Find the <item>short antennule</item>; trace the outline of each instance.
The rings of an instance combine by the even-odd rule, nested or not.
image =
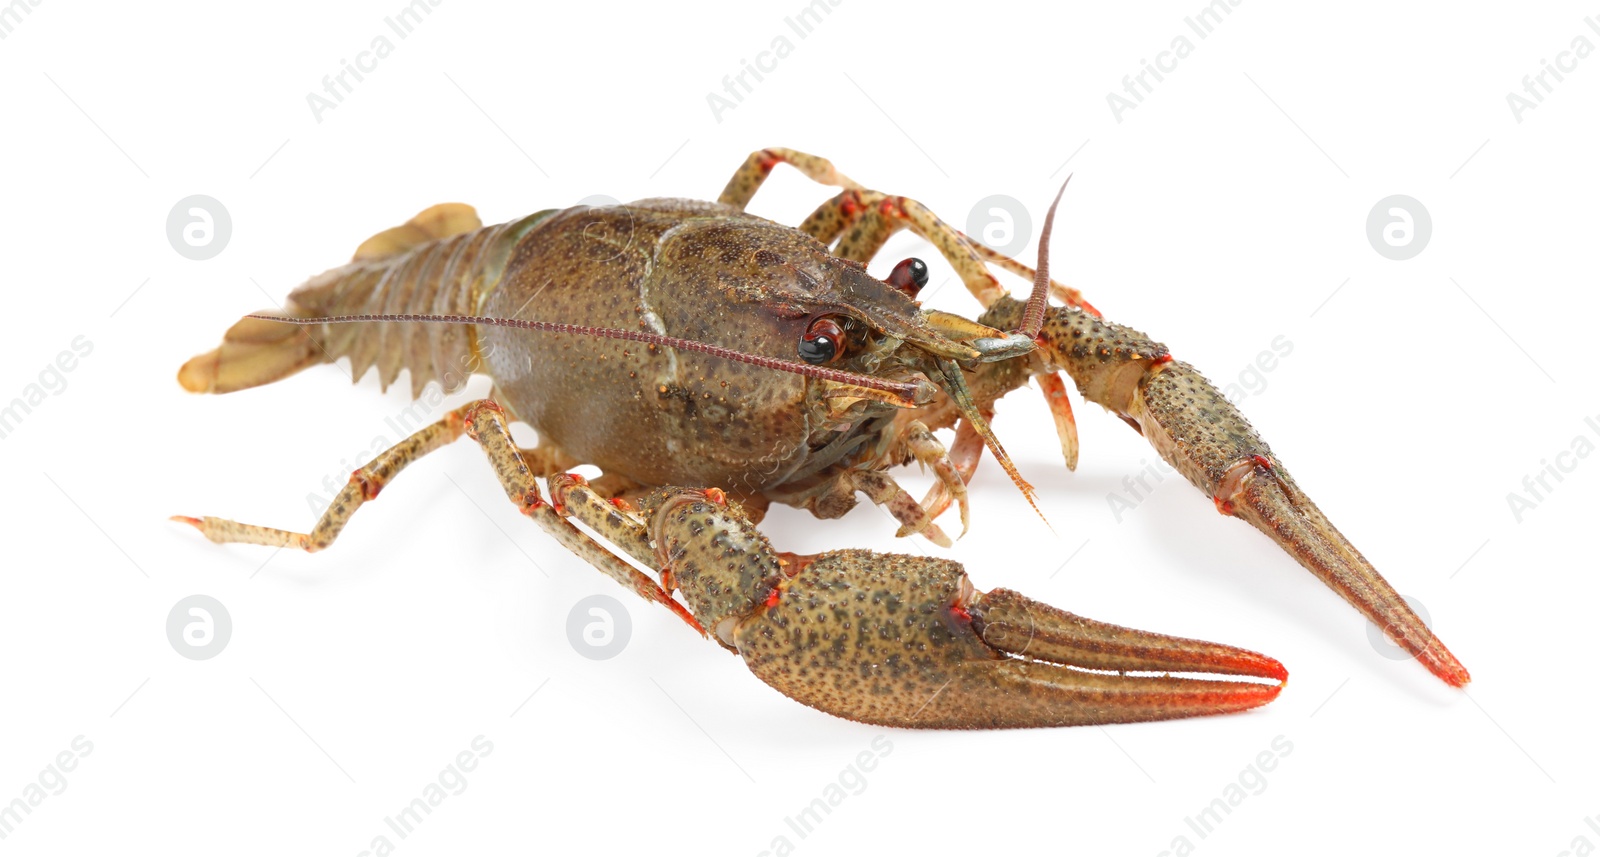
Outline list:
[[[887,393],[899,400],[903,407],[914,407],[923,403],[927,391],[919,384],[895,381],[799,362],[751,354],[703,342],[641,331],[552,322],[458,315],[402,314],[366,314],[305,318],[260,314],[252,314],[245,317],[299,325],[377,322],[468,324],[503,327],[553,333],[562,333],[639,342],[701,353],[771,369]]]

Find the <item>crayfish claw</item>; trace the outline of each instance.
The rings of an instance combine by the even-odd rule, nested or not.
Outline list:
[[[1046,371],[1065,370],[1086,400],[1102,405],[1140,432],[1163,458],[1206,495],[1221,513],[1248,521],[1339,594],[1444,682],[1460,688],[1470,680],[1468,672],[1393,588],[1298,487],[1265,442],[1233,404],[1193,366],[1173,358],[1166,346],[1140,332],[1072,308],[1049,308],[1039,338]],[[999,300],[980,321],[999,326],[1015,323],[1025,309],[1019,301]]]
[[[1196,486],[1209,493],[1220,512],[1249,522],[1361,612],[1441,680],[1456,688],[1469,683],[1470,674],[1396,591],[1305,494],[1265,443],[1232,404],[1191,365],[1171,360],[1141,383],[1130,412],[1154,447]]]
[[[1004,589],[985,594],[973,589],[960,565],[951,561],[850,550],[813,556],[732,632],[733,645],[756,675],[792,699],[842,717],[869,723],[911,728],[1020,728],[1148,721],[1241,711],[1267,703],[1277,696],[1288,673],[1270,657],[1232,647],[1143,632],[1081,618]],[[1198,672],[1269,679],[1274,683],[1121,674],[1127,672]]]

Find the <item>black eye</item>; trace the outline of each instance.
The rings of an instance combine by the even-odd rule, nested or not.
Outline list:
[[[915,300],[920,290],[928,283],[929,273],[927,265],[920,259],[912,257],[901,261],[891,272],[886,282],[892,287]]]
[[[818,365],[832,362],[840,353],[844,339],[844,332],[838,323],[829,318],[824,317],[813,322],[798,344],[798,354],[806,362]]]

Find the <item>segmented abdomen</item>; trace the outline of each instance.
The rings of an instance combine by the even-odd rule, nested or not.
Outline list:
[[[369,314],[473,315],[498,284],[513,249],[525,234],[551,213],[546,211],[518,220],[431,241],[395,255],[353,262],[319,275],[290,293],[284,311],[299,318]],[[439,381],[447,393],[459,389],[481,365],[473,326],[435,323],[369,322],[306,327],[328,363],[348,355],[356,382],[374,365],[378,367],[381,386],[386,389],[404,368],[409,370],[413,396],[418,396],[429,381]]]

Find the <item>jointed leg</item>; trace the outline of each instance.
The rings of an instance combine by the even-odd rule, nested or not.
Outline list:
[[[797,228],[826,246],[832,246],[848,226],[855,222],[860,212],[860,202],[859,191],[847,190],[831,198],[816,208]]]
[[[646,600],[660,603],[672,610],[697,631],[705,633],[697,622],[666,592],[646,575],[631,566],[567,521],[562,511],[545,502],[540,494],[534,473],[529,469],[512,440],[507,420],[498,405],[487,399],[470,405],[466,418],[466,432],[483,448],[511,501],[561,544],[605,574]]]
[[[316,553],[332,544],[354,513],[366,502],[375,498],[390,480],[413,461],[456,440],[464,430],[464,419],[470,404],[450,412],[438,422],[425,427],[379,455],[370,462],[353,472],[345,486],[309,533],[300,533],[207,516],[202,518],[174,516],[173,520],[193,525],[209,540],[219,543],[241,543],[294,548]]]
[[[972,475],[971,469],[963,471],[952,455],[931,431],[921,421],[911,420],[896,438],[903,450],[901,454],[934,471],[937,481],[920,507],[929,523],[946,509],[952,498],[958,503],[964,536],[969,526],[969,508],[966,484]],[[896,535],[901,537],[918,532],[912,524],[905,524]],[[971,464],[977,464],[974,456]]]
[[[1034,270],[975,241],[938,218],[930,209],[913,199],[868,190],[839,173],[828,160],[787,149],[768,149],[753,152],[725,189],[720,201],[744,208],[777,163],[790,163],[818,183],[845,188],[807,216],[799,228],[824,244],[831,244],[834,255],[865,264],[871,261],[895,232],[907,228],[934,246],[986,309],[1007,294],[987,265],[991,264],[1032,281]],[[919,531],[962,493],[952,486],[970,479],[982,446],[967,458],[968,469],[953,481],[943,480],[931,490],[915,516],[901,499],[905,492],[896,485],[868,481],[857,486],[895,513],[904,524],[899,535]],[[1076,465],[1077,439],[1071,405],[1058,379],[1040,379],[1057,426],[1070,469]],[[1097,316],[1099,312],[1085,302],[1080,293],[1052,280],[1052,294],[1064,302]],[[926,531],[937,542],[941,534],[936,528]],[[967,520],[963,495],[963,525]]]
[[[941,220],[916,200],[901,196],[891,196],[872,191],[862,192],[862,202],[884,222],[881,237],[863,230],[860,235],[847,231],[834,252],[841,257],[866,263],[875,255],[889,235],[902,228],[908,228],[919,237],[929,242],[954,269],[970,293],[986,308],[1007,293],[974,249],[973,242]]]
[[[553,501],[562,514],[577,518],[643,565],[659,572],[664,590],[670,593],[677,587],[679,569],[691,550],[699,557],[709,548],[726,556],[761,564],[770,577],[778,574],[779,561],[740,504],[731,501],[721,489],[662,488],[653,490],[642,498],[642,509],[629,502],[603,499],[582,477],[566,473],[551,480],[551,493]],[[720,521],[707,520],[683,524],[694,533],[693,545],[673,544],[657,537],[663,525],[675,530],[677,525],[669,524],[659,506],[664,497],[680,495],[693,498],[718,509]],[[729,530],[739,530],[739,538],[729,539]],[[726,529],[710,529],[719,524]]]
[[[886,472],[881,470],[852,471],[840,481],[851,489],[865,494],[877,505],[883,508],[902,525],[896,536],[920,534],[937,545],[946,548],[953,547],[953,542],[933,521],[933,516]]]
[[[931,518],[936,518],[948,509],[951,502],[959,499],[964,528],[968,517],[966,487],[972,478],[985,448],[983,440],[969,421],[963,418],[956,424],[954,444],[944,456],[944,467],[948,468],[950,476],[941,473],[941,479],[932,486],[920,505]],[[984,409],[979,412],[986,422],[992,420],[993,414],[992,409]],[[920,421],[913,421],[913,425],[921,426]],[[938,443],[930,431],[928,436]],[[929,431],[924,425],[923,432]],[[939,448],[944,453],[942,443]]]
[[[1111,676],[1051,665],[1056,662],[1099,670],[1205,671],[1280,679],[1286,676],[1278,662],[1244,650],[1138,632],[1085,620],[1002,589],[985,594],[973,588],[958,565],[942,560],[849,551],[806,556],[778,553],[720,489],[665,488],[649,493],[640,509],[598,496],[582,479],[558,475],[551,480],[551,503],[541,498],[534,473],[516,448],[500,408],[487,399],[460,408],[384,453],[354,474],[344,500],[313,531],[328,531],[326,539],[213,519],[187,519],[215,541],[252,541],[314,550],[329,543],[350,514],[408,463],[465,433],[481,444],[510,500],[561,543],[641,595],[668,605],[698,631],[711,627],[719,644],[740,654],[757,677],[797,700],[841,716],[887,725],[966,728],[1062,725],[1170,718],[1250,708],[1276,697],[1279,687],[1267,684]],[[638,562],[661,572],[665,590],[571,524],[567,516],[580,519]],[[672,599],[670,590],[681,591],[689,610]]]
[[[641,597],[667,606],[698,631],[704,632],[689,614],[650,578],[631,566],[568,522],[562,513],[542,498],[535,475],[511,438],[509,426],[498,405],[490,400],[477,400],[454,410],[436,423],[418,431],[353,473],[349,483],[308,535],[212,517],[175,519],[192,525],[214,543],[237,542],[289,547],[315,552],[330,545],[355,511],[368,500],[374,499],[389,480],[412,461],[466,434],[481,445],[507,494],[520,510],[569,550]]]
[[[1079,454],[1079,445],[1075,418],[1072,412],[1063,373],[1059,372],[1042,372],[1035,376],[1050,408],[1056,426],[1064,460],[1068,470],[1076,470]]]
[[[1035,270],[976,241],[947,224],[916,200],[868,190],[837,171],[827,159],[788,149],[772,148],[752,153],[723,191],[719,201],[743,209],[778,163],[789,163],[817,183],[846,189],[819,207],[802,223],[800,229],[828,245],[839,239],[836,255],[866,264],[894,231],[908,227],[933,245],[955,269],[971,293],[987,308],[1006,292],[985,265],[994,264],[1031,282]],[[1098,315],[1077,290],[1051,280],[1051,293],[1060,301]]]
[[[961,233],[971,247],[984,261],[998,266],[1030,283],[1036,278],[1035,269],[968,237]],[[1052,278],[1050,282],[1050,295],[1067,306],[1079,308],[1096,317],[1101,317],[1100,311],[1086,301],[1078,289],[1066,286]]]
[[[1104,674],[1112,671],[1202,672],[1283,680],[1287,673],[1271,658],[1231,647],[1135,631],[1075,616],[1007,590],[977,591],[958,564],[944,560],[852,550],[804,556],[777,552],[737,505],[716,489],[665,488],[649,493],[638,511],[622,510],[615,515],[625,543],[651,546],[650,563],[722,646],[738,653],[756,676],[793,699],[837,715],[866,722],[907,727],[996,728],[1153,720],[1248,709],[1274,699],[1282,685]],[[561,483],[566,507],[610,514],[581,482]]]
[[[518,447],[517,451],[525,463],[536,476],[545,477],[572,469],[582,463],[558,448],[543,442],[543,438],[536,447]]]
[[[552,506],[559,515],[578,519],[641,564],[652,568],[656,568],[655,553],[649,541],[635,507],[628,501],[608,497],[593,484],[579,475],[567,473],[550,476],[549,483]]]
[[[827,159],[785,148],[770,148],[753,152],[731,179],[719,197],[719,202],[743,210],[777,164],[786,162],[798,169],[809,178],[821,184],[859,190],[862,186],[840,173]]]

